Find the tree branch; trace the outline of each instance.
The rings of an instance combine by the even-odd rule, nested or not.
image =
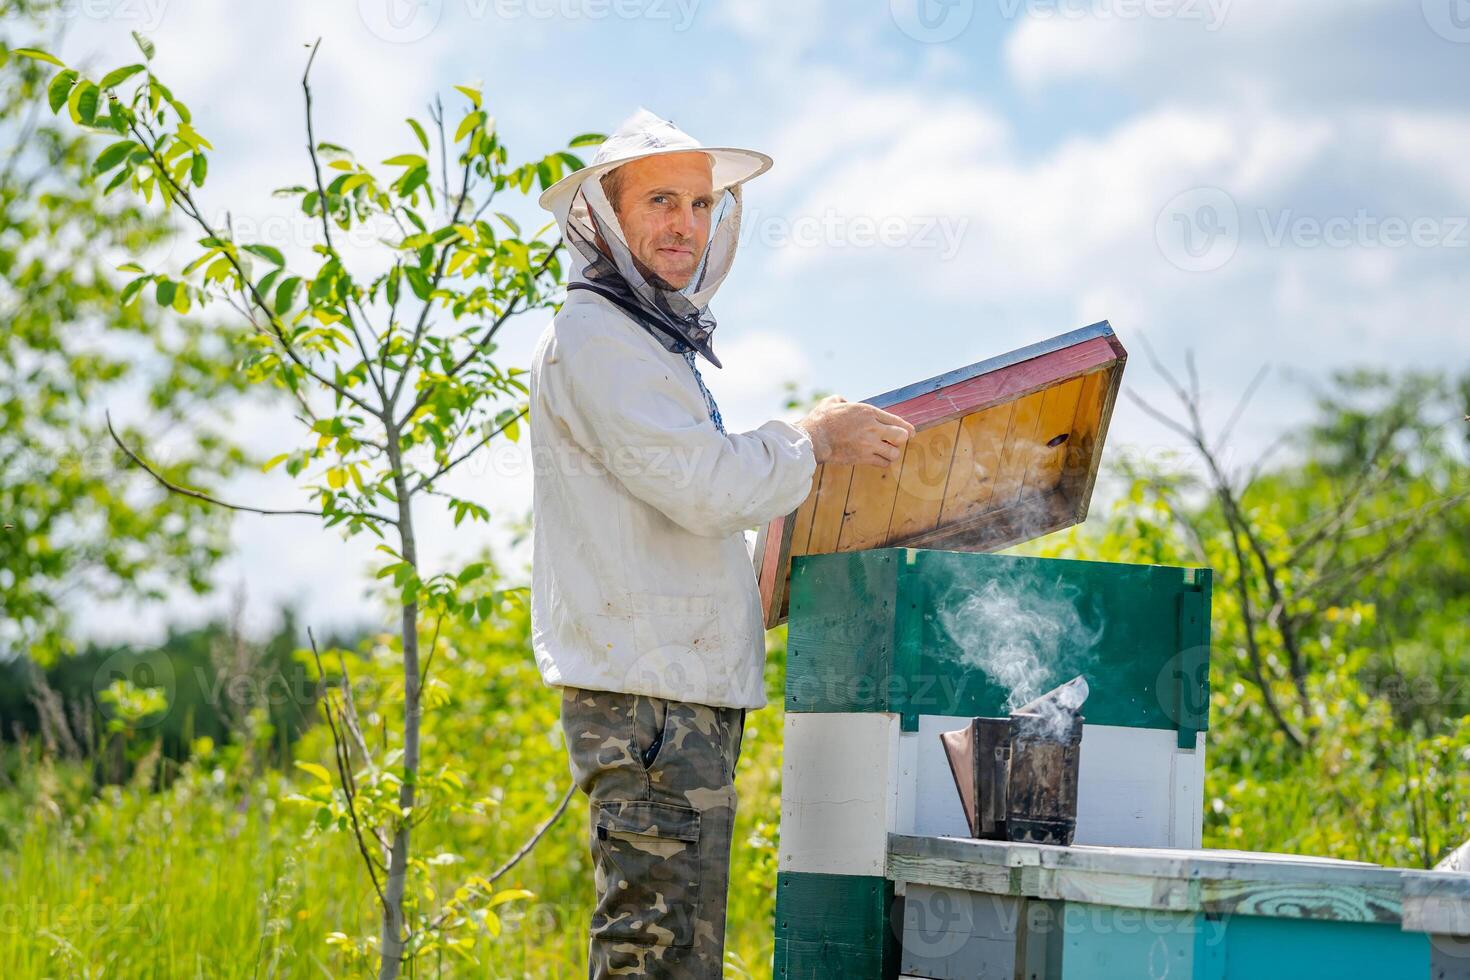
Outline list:
[[[170,492],[233,510],[274,516],[283,515],[310,516],[320,518],[324,516],[323,512],[303,509],[269,509],[227,502],[204,493],[174,484],[147,463],[123,442],[114,429],[110,417],[110,412],[104,412],[108,432],[115,443],[134,464],[149,474],[153,479]],[[378,521],[389,524],[397,524],[393,518],[375,514],[362,513],[353,515],[366,520]]]

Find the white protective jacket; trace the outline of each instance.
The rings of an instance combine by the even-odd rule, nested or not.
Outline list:
[[[763,619],[751,556],[743,531],[796,509],[809,493],[816,462],[810,437],[795,425],[774,419],[749,432],[721,434],[714,426],[690,366],[614,305],[587,290],[575,290],[537,343],[530,372],[530,436],[534,460],[532,638],[536,661],[546,684],[643,694],[716,706],[758,708],[765,705]]]

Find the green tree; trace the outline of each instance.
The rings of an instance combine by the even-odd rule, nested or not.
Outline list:
[[[0,168],[0,658],[47,664],[73,649],[69,613],[80,604],[102,600],[158,598],[179,582],[200,593],[209,588],[208,572],[228,544],[228,519],[158,490],[145,475],[127,472],[126,459],[110,448],[102,409],[115,405],[133,421],[120,430],[130,439],[173,437],[168,462],[159,469],[171,480],[205,486],[229,475],[243,460],[224,432],[222,412],[243,384],[231,368],[224,335],[176,312],[120,303],[121,281],[108,257],[158,247],[171,233],[166,223],[146,208],[107,199],[91,177],[95,138],[43,123],[47,65],[12,55],[16,35],[38,31],[37,18],[57,8],[57,3],[0,2],[0,128],[6,132],[8,149]],[[206,400],[220,409],[213,419],[200,419],[193,407]]]
[[[1229,434],[1245,403],[1218,430],[1206,424],[1192,367],[1183,383],[1166,374],[1180,400],[1177,417],[1143,404],[1188,440],[1185,453],[1141,458],[1120,446],[1112,462],[1127,491],[1110,514],[1027,547],[1038,554],[1117,561],[1211,566],[1215,571],[1205,837],[1209,846],[1281,851],[1429,867],[1462,841],[1470,810],[1470,706],[1460,685],[1470,671],[1470,574],[1470,456],[1465,415],[1470,378],[1347,370],[1331,376],[1319,395],[1315,420],[1278,440],[1292,454],[1274,459],[1273,451],[1243,466],[1230,466]]]
[[[377,947],[380,977],[395,977],[403,963],[447,947],[466,956],[473,937],[454,934],[475,921],[469,907],[479,898],[492,905],[504,895],[482,895],[474,879],[436,910],[411,880],[427,869],[411,852],[412,831],[438,807],[465,794],[463,780],[448,766],[426,766],[421,757],[422,699],[435,690],[421,635],[436,636],[444,617],[489,615],[507,597],[499,591],[470,600],[464,590],[486,571],[483,563],[432,573],[421,566],[415,529],[416,507],[429,494],[440,497],[459,522],[489,519],[485,507],[442,490],[443,478],[497,436],[515,440],[526,411],[524,370],[492,361],[499,332],[518,314],[552,305],[562,276],[561,243],[523,232],[510,216],[489,210],[498,195],[548,186],[580,161],[566,150],[514,165],[477,88],[458,85],[465,109],[450,130],[442,102],[429,110],[438,152],[420,121],[409,118],[409,148],[380,162],[387,175],[358,161],[348,149],[316,137],[309,78],[315,45],[302,77],[309,170],[307,183],[278,189],[320,223],[321,240],[312,247],[314,268],[293,269],[283,252],[265,243],[245,242],[208,218],[195,195],[207,179],[210,142],[195,126],[188,108],[151,70],[152,44],[135,34],[145,59],[93,79],[41,50],[26,53],[59,68],[47,89],[51,110],[115,140],[97,155],[93,172],[111,175],[106,191],[125,187],[150,202],[155,194],[199,230],[199,254],[177,274],[131,266],[136,275],[119,297],[126,305],[150,299],[181,312],[223,300],[240,315],[241,371],[250,382],[275,384],[295,398],[306,441],[265,464],[311,480],[317,510],[277,511],[230,503],[157,476],[174,490],[224,507],[274,514],[312,514],[352,535],[367,532],[381,539],[378,577],[393,580],[400,616],[394,643],[400,663],[399,721],[392,746],[373,751],[357,725],[349,678],[323,700],[337,742],[337,788],[319,766],[319,823],[353,833],[383,912]],[[376,228],[384,245],[380,272],[365,280],[350,272],[335,237],[358,227]],[[127,449],[139,465],[154,471],[144,450]],[[573,147],[602,141],[591,134],[570,141]]]

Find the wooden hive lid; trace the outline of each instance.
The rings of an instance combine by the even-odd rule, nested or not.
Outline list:
[[[753,555],[767,629],[787,619],[790,566],[794,556],[896,546],[963,551],[995,551],[1084,521],[1127,354],[1107,321],[1101,322],[863,400],[911,421],[916,430],[899,462],[889,467],[818,464],[809,496],[795,512],[771,521],[758,534]]]

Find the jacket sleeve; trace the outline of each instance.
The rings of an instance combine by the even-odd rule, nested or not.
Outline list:
[[[568,406],[565,420],[575,440],[614,474],[630,492],[694,534],[712,537],[725,537],[795,510],[807,497],[816,464],[811,438],[800,428],[780,420],[769,421],[750,432],[720,434],[709,417],[701,395],[672,373],[682,367],[651,356],[641,345],[617,336],[591,336],[561,358]]]

